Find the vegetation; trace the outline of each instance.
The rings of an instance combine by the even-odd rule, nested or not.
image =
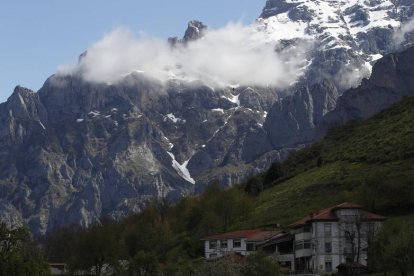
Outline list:
[[[205,263],[199,267],[195,274],[197,276],[264,276],[262,275],[271,276],[275,276],[282,275],[281,269],[278,263],[274,258],[270,258],[264,253],[259,251],[255,253],[248,256],[244,259],[231,258],[231,256],[227,258],[222,258],[214,262]]]
[[[194,273],[197,265],[196,259],[201,257],[203,253],[200,240],[203,237],[210,234],[229,230],[231,226],[237,222],[246,220],[251,212],[252,208],[252,199],[239,189],[233,189],[226,191],[221,190],[217,184],[212,184],[201,197],[185,198],[173,206],[162,200],[155,200],[144,210],[139,214],[131,216],[119,223],[108,220],[104,220],[102,225],[95,225],[87,229],[60,229],[51,234],[47,239],[46,245],[48,257],[52,261],[67,262],[72,272],[90,272],[101,276],[106,264],[116,270],[117,274],[140,275],[153,275],[161,270],[169,275],[186,275]]]
[[[50,275],[48,264],[44,260],[40,250],[33,242],[29,232],[26,228],[22,227],[11,229],[4,224],[0,222],[0,275],[4,276],[25,275],[29,276],[32,275]]]
[[[371,267],[378,271],[388,272],[396,270],[402,275],[407,276],[409,271],[414,271],[414,222],[412,221],[395,224],[387,224],[376,238],[370,249],[370,253]]]

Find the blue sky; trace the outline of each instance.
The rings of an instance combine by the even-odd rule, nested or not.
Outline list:
[[[200,20],[212,28],[218,28],[224,26],[231,21],[240,21],[246,24],[256,20],[265,4],[265,0],[210,0],[206,1],[198,0],[158,0],[154,1],[130,0],[72,0],[68,1],[52,0],[15,0],[1,2],[0,13],[0,102],[4,102],[11,94],[16,85],[22,85],[36,91],[40,88],[47,77],[54,73],[60,65],[74,64],[80,54],[105,34],[117,27],[127,27],[136,32],[143,32],[149,35],[164,38],[171,36],[182,37],[189,20],[196,19]]]

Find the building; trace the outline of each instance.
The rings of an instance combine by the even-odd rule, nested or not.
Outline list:
[[[280,262],[284,266],[295,272],[309,272],[321,274],[337,272],[340,265],[359,267],[367,265],[367,250],[370,243],[380,228],[385,217],[365,211],[361,205],[350,203],[343,203],[332,207],[312,212],[307,216],[289,226],[289,230],[285,234],[276,236],[260,246],[265,250],[275,252],[278,256]]]
[[[49,263],[49,264],[51,275],[66,275],[68,271],[67,271],[66,267],[66,263]]]
[[[209,236],[204,239],[204,251],[206,260],[211,260],[231,254],[238,254],[244,256],[248,255],[251,252],[255,251],[260,245],[265,243],[281,233],[280,231],[264,231],[260,229],[252,229],[248,230],[242,230],[230,232]]]

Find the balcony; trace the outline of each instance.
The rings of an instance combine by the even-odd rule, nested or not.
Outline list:
[[[296,250],[295,253],[296,258],[305,257],[307,257],[312,256],[313,252],[313,250],[311,249],[299,249],[301,250]]]
[[[277,255],[277,259],[281,262],[293,262],[294,260],[294,254],[284,254],[282,255]]]
[[[295,234],[295,240],[310,240],[312,237],[312,233],[308,232],[301,232],[303,233],[299,233]]]

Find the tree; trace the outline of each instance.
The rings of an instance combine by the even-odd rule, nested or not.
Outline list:
[[[361,214],[359,210],[355,210],[354,212],[346,214],[341,219],[340,224],[340,230],[344,236],[345,242],[346,258],[348,263],[361,264],[362,260],[367,259],[367,251],[372,244],[376,234],[379,232],[380,224],[373,222],[369,222],[361,220]],[[356,270],[359,266],[355,266]]]
[[[12,229],[8,228],[4,223],[0,223],[0,275],[4,276],[21,275],[50,275],[50,270],[47,263],[44,260],[41,251],[34,244],[27,228],[23,227]]]
[[[192,207],[188,217],[188,225],[187,229],[191,232],[195,233],[200,237],[219,232],[228,230],[230,226],[236,222],[241,221],[248,216],[252,210],[252,200],[248,195],[238,188],[233,188],[226,190],[222,190],[217,183],[214,183],[207,188],[204,194],[198,198],[198,202]]]
[[[224,191],[222,191],[216,195],[212,208],[217,216],[220,220],[221,224],[221,231],[227,231],[232,224],[237,221],[241,220],[245,217],[251,212],[252,208],[252,204],[250,199],[244,193],[237,189],[231,189]]]
[[[271,183],[275,181],[276,181],[284,176],[285,176],[285,171],[281,163],[276,161],[276,162],[273,163],[266,173],[264,181],[264,185],[265,187],[270,186]]]
[[[353,263],[359,263],[360,261],[361,247],[361,234],[362,236],[361,230],[362,224],[360,219],[358,215],[355,215],[352,219],[351,221],[348,221],[342,224],[342,228],[344,229],[345,240],[347,244],[350,244],[350,251],[348,254],[348,260]]]
[[[258,251],[249,255],[245,258],[234,255],[230,255],[226,257],[215,260],[211,262],[207,262],[200,266],[195,275],[200,276],[237,276],[241,275],[248,276],[260,276],[264,275],[269,276],[277,276],[282,275],[280,267],[277,260],[271,256],[269,256],[262,252]]]
[[[197,276],[238,276],[243,274],[244,264],[240,261],[234,260],[230,258],[221,258],[212,262],[206,262],[199,267],[195,274]]]
[[[247,182],[244,187],[244,191],[253,196],[257,196],[263,191],[264,187],[262,179],[258,176],[253,176],[255,177],[251,177]]]
[[[408,272],[414,270],[414,222],[405,222],[401,224],[396,223],[387,225],[384,227],[376,237],[369,251],[370,265],[374,270],[380,271],[386,273],[394,270],[398,270],[402,276],[408,275]]]
[[[274,257],[266,255],[263,251],[259,251],[247,256],[246,264],[244,270],[244,275],[249,276],[262,276],[260,275],[275,276],[282,275],[282,273],[278,261]]]
[[[96,275],[101,275],[103,271],[104,266],[107,265],[114,267],[118,266],[118,262],[120,254],[120,247],[113,229],[109,226],[95,225],[89,228],[79,231],[77,241],[74,246],[74,250],[72,257],[69,261],[69,266],[72,271],[77,271],[92,272]]]
[[[160,273],[160,269],[158,260],[155,254],[151,253],[147,253],[143,251],[139,251],[129,262],[129,267],[128,271],[129,275],[134,276],[154,276],[159,274]]]
[[[152,207],[148,207],[142,211],[133,223],[126,225],[123,231],[122,236],[124,247],[127,257],[131,258],[140,251],[151,252],[161,255],[165,254],[165,252],[170,245],[171,237],[171,232],[167,220],[162,218],[162,217],[156,209]]]
[[[59,228],[48,234],[46,238],[45,245],[46,256],[48,261],[55,262],[61,262],[65,263],[70,259],[74,251],[74,246],[76,243],[78,236],[79,229],[75,227],[70,228]]]

